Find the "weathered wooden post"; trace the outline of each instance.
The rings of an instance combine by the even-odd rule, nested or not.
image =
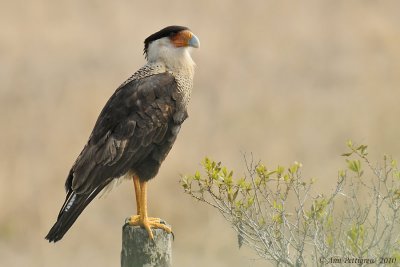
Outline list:
[[[172,267],[172,235],[161,229],[152,229],[154,237],[154,240],[149,239],[148,235],[145,229],[138,226],[130,226],[129,224],[125,223],[122,229],[122,240],[121,263],[121,267]],[[163,220],[162,223],[166,224]]]

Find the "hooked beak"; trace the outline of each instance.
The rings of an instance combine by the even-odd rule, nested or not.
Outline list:
[[[198,37],[193,34],[192,33],[192,37],[189,39],[188,44],[190,46],[195,48],[199,48],[200,46],[200,42],[198,38]]]
[[[177,34],[171,38],[172,41],[176,47],[184,47],[191,46],[189,47],[199,48],[200,44],[200,42],[198,38],[192,32],[188,30],[186,30]]]

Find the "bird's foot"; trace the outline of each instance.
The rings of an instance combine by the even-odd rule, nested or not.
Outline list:
[[[147,232],[150,239],[153,240],[153,234],[151,230],[151,228],[162,229],[168,233],[172,233],[172,232],[171,228],[161,222],[160,218],[148,217],[142,217],[139,215],[134,215],[132,216],[131,216],[128,222],[129,225],[136,226],[140,226],[145,228]]]

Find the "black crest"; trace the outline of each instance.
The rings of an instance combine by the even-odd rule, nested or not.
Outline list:
[[[144,42],[145,46],[144,47],[144,54],[147,59],[147,54],[148,48],[150,43],[161,38],[175,35],[177,33],[184,30],[189,30],[189,28],[182,26],[177,26],[173,25],[175,26],[170,26],[166,27],[155,33],[146,38]]]

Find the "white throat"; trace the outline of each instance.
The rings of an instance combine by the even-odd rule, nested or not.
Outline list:
[[[174,74],[179,76],[184,75],[193,79],[194,74],[194,70],[195,64],[191,57],[190,52],[191,47],[175,47],[171,42],[168,37],[166,37],[153,41],[149,46],[147,52],[148,64],[157,64],[157,65],[161,64],[165,66],[166,70]]]

